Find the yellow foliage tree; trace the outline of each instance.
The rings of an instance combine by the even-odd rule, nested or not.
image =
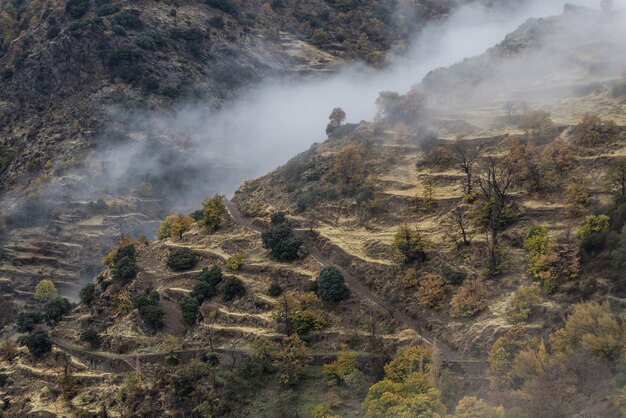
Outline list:
[[[35,288],[34,297],[38,300],[43,301],[47,301],[55,298],[58,294],[58,292],[54,283],[54,282],[48,279],[43,279],[37,284]]]
[[[157,236],[160,241],[168,238],[177,239],[181,239],[183,234],[189,230],[195,221],[191,216],[175,213],[167,216],[164,221],[163,220],[159,226]]]

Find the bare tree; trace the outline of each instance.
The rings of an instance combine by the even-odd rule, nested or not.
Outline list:
[[[477,183],[480,189],[483,208],[481,215],[483,226],[487,234],[489,253],[489,270],[493,275],[498,273],[500,261],[498,252],[500,235],[503,228],[505,210],[512,202],[513,198],[511,193],[514,181],[514,166],[505,160],[498,159],[494,157],[486,157],[482,163],[477,178]]]
[[[443,231],[458,247],[471,245],[471,242],[474,235],[471,231],[469,209],[467,205],[459,204],[448,213],[446,228],[444,227]]]
[[[464,141],[458,138],[452,148],[453,154],[458,166],[462,170],[465,175],[465,179],[463,185],[463,191],[465,195],[469,195],[473,192],[474,180],[474,170],[479,156],[480,148],[470,146]]]

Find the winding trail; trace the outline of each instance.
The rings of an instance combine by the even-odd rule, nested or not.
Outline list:
[[[362,297],[367,299],[389,312],[392,317],[412,329],[419,334],[423,341],[436,348],[441,352],[444,362],[459,364],[468,375],[486,375],[487,362],[480,360],[463,360],[457,352],[431,335],[425,328],[425,324],[411,317],[405,312],[382,298],[376,294],[347,270],[330,262],[324,257],[316,246],[311,243],[307,232],[297,231],[296,233],[305,241],[310,256],[323,266],[328,266],[332,265],[336,268],[341,271],[349,287]],[[249,219],[244,217],[232,201],[225,199],[224,203],[233,220],[238,224],[248,229],[261,233],[263,229],[255,224]]]

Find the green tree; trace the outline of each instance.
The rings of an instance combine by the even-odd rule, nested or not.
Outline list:
[[[143,306],[139,309],[140,318],[141,317],[145,325],[154,330],[158,330],[164,327],[164,320],[165,314],[163,310],[158,306],[154,305],[147,305]]]
[[[18,338],[18,344],[27,347],[30,353],[34,358],[39,359],[43,357],[46,354],[51,351],[52,345],[49,339],[48,334],[44,331],[38,330],[26,336]]]
[[[610,190],[616,197],[617,203],[626,201],[626,157],[618,157],[611,162],[607,173],[607,182]]]
[[[226,276],[222,281],[219,286],[219,290],[222,296],[223,301],[227,302],[245,295],[246,291],[245,287],[243,283],[239,278],[232,276]]]
[[[27,332],[30,333],[35,329],[37,325],[42,323],[44,319],[40,313],[36,312],[31,312],[27,313],[22,311],[18,316],[17,321],[17,331],[23,333]]]
[[[82,288],[79,293],[80,301],[85,305],[89,307],[96,297],[97,292],[95,284],[91,283],[89,283]]]
[[[459,401],[455,409],[454,418],[506,418],[505,409],[501,406],[494,407],[488,405],[484,400],[471,396],[467,396]]]
[[[335,267],[329,266],[322,269],[318,278],[317,279],[317,294],[320,298],[322,300],[326,302],[338,302],[347,298],[349,294],[349,291],[345,284],[344,275]]]
[[[69,301],[66,298],[58,297],[53,299],[46,304],[44,308],[44,317],[48,325],[52,326],[59,322],[61,319],[71,311],[72,307]]]
[[[185,322],[188,326],[192,326],[196,323],[196,319],[198,314],[199,306],[198,301],[195,297],[189,296],[185,296],[180,300],[179,305]]]
[[[273,226],[262,233],[262,241],[265,248],[270,250],[271,257],[279,261],[293,261],[299,258],[299,249],[302,245],[302,241],[295,237],[292,226],[287,221]]]
[[[191,249],[187,248],[177,248],[170,251],[167,262],[168,267],[169,267],[174,271],[184,271],[190,269],[196,265],[198,257]]]

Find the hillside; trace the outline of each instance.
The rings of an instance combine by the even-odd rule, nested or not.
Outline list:
[[[343,109],[333,110],[325,138],[274,171],[243,183],[231,199],[218,195],[194,202],[197,212],[164,214],[198,176],[208,183],[230,175],[226,163],[207,170],[181,138],[163,138],[131,152],[160,161],[161,178],[146,176],[139,162],[127,174],[136,183],[108,185],[106,175],[90,186],[105,198],[94,201],[75,178],[94,176],[92,163],[60,176],[46,192],[67,191],[62,211],[54,214],[50,200],[34,200],[6,219],[10,228],[4,249],[11,261],[0,265],[6,315],[0,354],[0,387],[6,416],[317,417],[620,417],[626,411],[624,391],[626,264],[626,130],[623,67],[623,16],[567,6],[562,16],[530,20],[484,54],[432,72],[409,92],[380,92],[377,119],[346,125]],[[361,52],[322,43],[316,47],[282,32],[283,41],[262,49],[269,71],[330,71]],[[304,5],[279,0],[270,7],[286,11],[268,21],[317,40],[319,32],[294,24]],[[173,18],[164,3],[151,4],[140,15],[148,21]],[[348,8],[352,2],[309,3],[314,10]],[[142,135],[132,123],[118,131],[129,141]],[[258,53],[252,30],[244,38],[252,55]],[[57,295],[55,287],[81,301],[74,306]],[[80,292],[75,277],[95,276]],[[362,2],[363,14],[379,12],[374,3]],[[163,98],[147,97],[154,106],[167,106]],[[155,58],[148,67],[158,72],[163,60]],[[389,48],[370,39],[370,48]],[[447,12],[430,4],[434,14]],[[39,282],[50,276],[56,285]],[[137,93],[131,82],[124,91]],[[302,54],[315,61],[302,64]]]

